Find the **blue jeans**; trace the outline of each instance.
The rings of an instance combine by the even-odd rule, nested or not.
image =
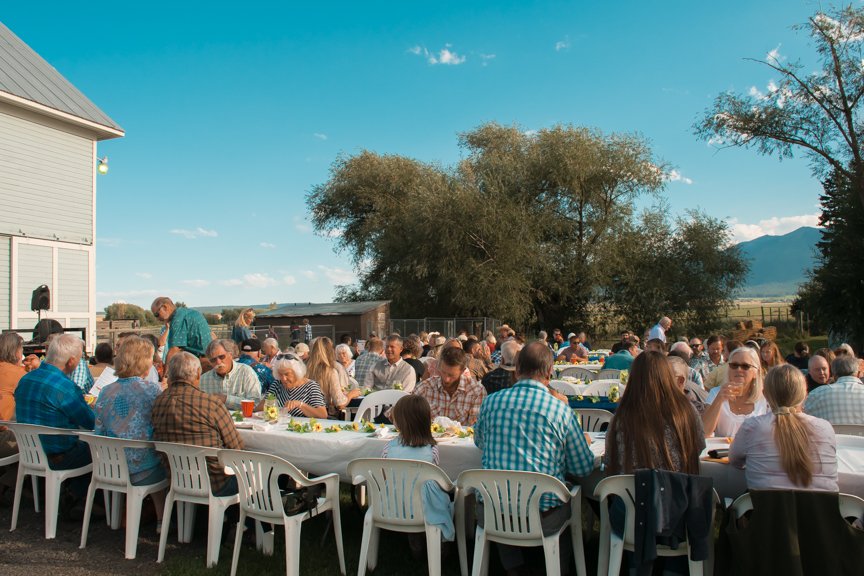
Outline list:
[[[92,463],[92,458],[90,449],[88,444],[78,439],[74,446],[66,452],[50,455],[49,454],[48,465],[51,470],[68,470],[78,468],[86,465]],[[82,498],[86,495],[90,482],[91,474],[87,474],[68,479],[66,483],[71,493],[78,498]]]

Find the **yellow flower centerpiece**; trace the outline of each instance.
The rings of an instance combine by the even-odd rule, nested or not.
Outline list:
[[[270,421],[274,421],[278,420],[279,416],[279,408],[276,406],[266,406],[264,413],[265,420]]]

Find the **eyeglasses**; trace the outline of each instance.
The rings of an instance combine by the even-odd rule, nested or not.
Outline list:
[[[691,341],[690,346],[693,348],[697,348],[702,346],[702,343],[692,342]]]
[[[227,354],[222,354],[209,358],[210,363],[215,363],[215,362],[224,360],[226,358]]]
[[[731,362],[727,365],[729,365],[730,369],[737,370],[747,370],[753,368],[755,368],[755,366],[745,363],[731,363]]]

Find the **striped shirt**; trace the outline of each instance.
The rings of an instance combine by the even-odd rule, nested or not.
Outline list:
[[[267,394],[274,394],[280,407],[284,406],[291,401],[298,401],[313,407],[322,407],[326,406],[324,396],[318,383],[312,380],[308,380],[297,388],[287,388],[278,382],[271,384],[267,391]],[[300,417],[306,416],[298,406],[289,412],[290,415]]]
[[[566,474],[585,476],[594,469],[594,456],[573,413],[565,403],[551,395],[547,387],[539,381],[525,379],[518,382],[512,387],[487,396],[481,406],[475,430],[474,442],[482,450],[482,464],[485,469],[518,470],[545,473],[564,481]],[[562,504],[554,495],[546,494],[541,501],[541,510],[545,511]]]

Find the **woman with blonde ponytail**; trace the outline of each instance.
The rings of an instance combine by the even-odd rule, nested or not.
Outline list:
[[[730,449],[730,463],[740,468],[744,468],[748,489],[781,489],[838,491],[836,451],[836,441],[832,426],[826,421],[803,413],[801,409],[806,396],[806,380],[798,369],[790,365],[781,365],[770,369],[765,379],[763,393],[770,408],[770,413],[749,418],[743,422]]]

